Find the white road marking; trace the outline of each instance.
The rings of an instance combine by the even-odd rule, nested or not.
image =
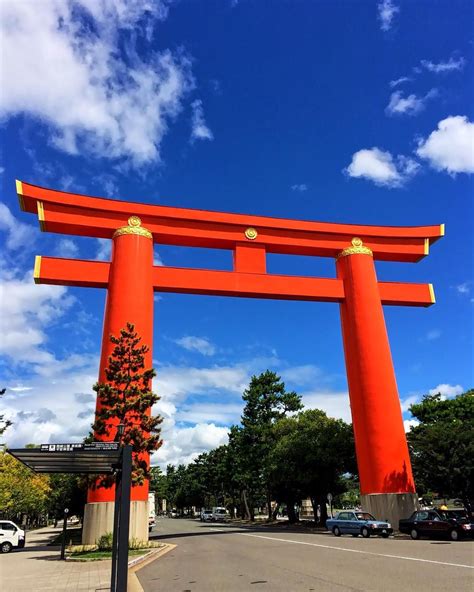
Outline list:
[[[425,559],[378,553],[354,549],[344,548],[334,546],[287,539],[244,533],[234,533],[239,535],[258,538],[287,543],[298,544],[324,548],[347,552],[363,554],[375,556],[391,558],[435,564],[447,566],[451,566],[470,569],[474,569],[474,566],[470,565],[458,564]]]

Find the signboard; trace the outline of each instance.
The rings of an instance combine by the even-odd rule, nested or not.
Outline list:
[[[50,452],[70,452],[83,450],[86,451],[115,451],[119,449],[119,442],[94,442],[92,443],[67,443],[45,444],[41,444],[41,451]]]

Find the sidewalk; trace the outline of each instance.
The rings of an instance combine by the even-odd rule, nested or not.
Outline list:
[[[47,527],[26,533],[26,545],[24,550],[14,550],[7,554],[0,554],[0,589],[4,592],[43,592],[47,591],[62,592],[106,592],[110,591],[111,560],[82,562],[63,561],[59,559],[60,551],[60,546],[47,546],[48,542],[56,535],[61,532],[62,527]]]

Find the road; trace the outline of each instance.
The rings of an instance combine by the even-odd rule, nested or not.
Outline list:
[[[361,591],[472,592],[474,588],[474,544],[471,540],[458,542],[399,539],[336,537],[328,533],[307,533],[278,528],[242,528],[229,525],[202,523],[194,520],[161,518],[152,536],[169,543],[175,543],[177,547],[156,561],[139,570],[137,574],[145,592],[255,592],[259,590],[269,592],[303,592],[317,591],[332,592]]]

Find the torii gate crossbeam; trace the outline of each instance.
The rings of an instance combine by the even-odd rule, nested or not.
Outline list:
[[[37,283],[106,288],[107,292],[99,381],[105,380],[104,372],[111,349],[108,335],[117,333],[128,322],[133,322],[150,350],[145,364],[152,365],[153,291],[333,302],[339,303],[363,508],[398,524],[398,518],[416,506],[417,500],[382,305],[429,306],[435,302],[432,284],[377,282],[374,260],[417,262],[427,255],[431,244],[444,235],[444,225],[417,227],[391,227],[322,223],[169,207],[91,197],[52,190],[17,182],[17,192],[22,210],[37,214],[42,231],[112,239],[113,245],[111,263],[44,257],[36,257],[34,277]],[[233,272],[153,266],[153,242],[165,244],[233,250]],[[336,279],[267,274],[266,253],[278,253],[331,257],[336,260]],[[113,502],[114,490],[89,490],[83,543],[92,542],[107,530],[108,508]],[[146,539],[146,507],[148,484],[132,489],[132,515],[137,526],[131,535]]]

